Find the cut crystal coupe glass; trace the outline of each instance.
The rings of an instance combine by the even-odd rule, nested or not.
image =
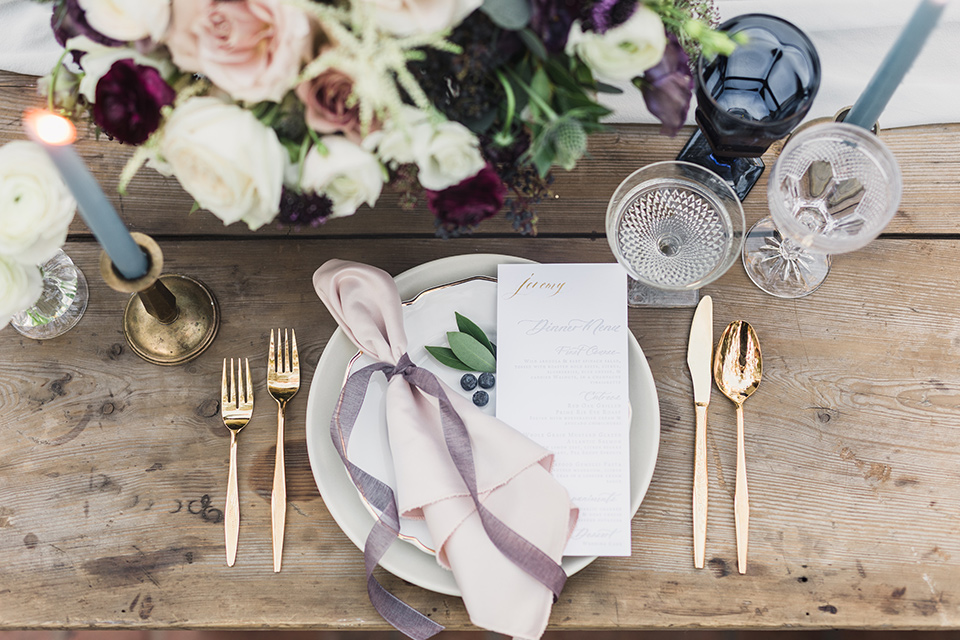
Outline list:
[[[693,306],[698,301],[696,290],[719,277],[735,262],[742,245],[745,225],[743,211],[737,196],[725,181],[705,168],[690,163],[670,161],[650,164],[628,176],[615,191],[609,203],[606,216],[607,238],[615,257],[631,276],[627,302],[632,306]]]
[[[80,319],[86,308],[88,299],[88,289],[85,277],[82,272],[63,250],[59,250],[50,260],[39,266],[43,281],[43,290],[40,298],[29,308],[13,316],[10,323],[15,330],[29,338],[42,340],[57,337],[73,328]]]
[[[750,229],[743,247],[743,264],[750,279],[767,293],[784,298],[797,298],[810,294],[822,284],[830,269],[830,255],[858,250],[876,238],[896,213],[902,190],[902,177],[896,159],[886,145],[870,131],[850,124],[828,122],[806,128],[791,137],[778,158],[770,175],[767,192],[771,216],[760,221]]]

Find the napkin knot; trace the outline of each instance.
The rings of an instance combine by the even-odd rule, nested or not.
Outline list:
[[[410,358],[408,353],[404,353],[400,358],[397,363],[392,369],[386,370],[384,372],[388,380],[392,379],[394,376],[399,375],[405,378],[409,378],[417,367]]]

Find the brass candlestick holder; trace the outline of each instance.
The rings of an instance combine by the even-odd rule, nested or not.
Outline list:
[[[132,233],[134,240],[144,251],[148,258],[149,266],[147,274],[137,280],[128,280],[117,271],[106,252],[101,252],[100,265],[101,275],[110,287],[119,292],[131,294],[123,316],[123,333],[130,347],[139,356],[148,362],[160,365],[175,365],[187,362],[201,354],[213,341],[219,328],[220,312],[216,298],[206,285],[188,276],[172,274],[162,275],[163,257],[159,245],[150,237],[141,233]]]

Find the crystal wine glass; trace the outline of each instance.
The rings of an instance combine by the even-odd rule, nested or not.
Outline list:
[[[730,56],[717,56],[711,59],[700,56],[696,65],[697,121],[699,128],[681,152],[677,159],[702,165],[726,179],[742,201],[763,172],[764,165],[760,157],[773,142],[788,135],[807,114],[818,91],[820,80],[820,61],[814,45],[804,33],[787,21],[766,14],[745,14],[726,21],[719,27],[740,42]]]
[[[85,276],[66,253],[59,249],[50,260],[39,266],[43,281],[43,292],[33,306],[14,315],[9,324],[17,331],[28,338],[41,340],[57,337],[73,328],[80,319],[86,308],[88,299],[88,289]]]
[[[632,306],[684,306],[657,294],[665,292],[692,292],[719,277],[731,267],[741,250],[745,225],[744,215],[739,199],[727,183],[717,175],[698,165],[675,161],[651,164],[632,173],[616,189],[609,203],[606,216],[607,238],[615,257],[631,276],[628,303]]]
[[[887,146],[875,135],[866,129],[841,122],[828,122],[806,128],[791,137],[773,167],[768,184],[768,198],[771,216],[760,221],[749,230],[743,249],[743,264],[750,279],[767,293],[784,298],[797,298],[810,294],[822,284],[830,269],[830,254],[846,253],[862,248],[879,235],[897,211],[902,191],[902,176],[895,158]]]

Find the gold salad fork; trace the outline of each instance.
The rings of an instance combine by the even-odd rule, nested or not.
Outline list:
[[[284,462],[284,429],[285,409],[288,402],[298,391],[300,382],[298,353],[294,329],[290,331],[290,340],[286,329],[282,334],[278,328],[277,339],[280,343],[278,349],[271,329],[268,362],[267,387],[269,392],[278,404],[278,425],[274,480],[271,499],[272,528],[274,560],[274,571],[279,573],[281,566],[286,507],[285,467]]]
[[[234,372],[233,361],[231,357],[229,383],[227,375],[227,359],[223,360],[223,367],[221,393],[221,415],[223,422],[231,434],[229,474],[225,515],[225,538],[227,565],[233,567],[236,557],[238,542],[240,511],[239,506],[237,472],[237,435],[252,417],[254,402],[248,359],[244,359],[246,366],[246,381],[244,385],[244,373],[238,357],[235,376]]]

